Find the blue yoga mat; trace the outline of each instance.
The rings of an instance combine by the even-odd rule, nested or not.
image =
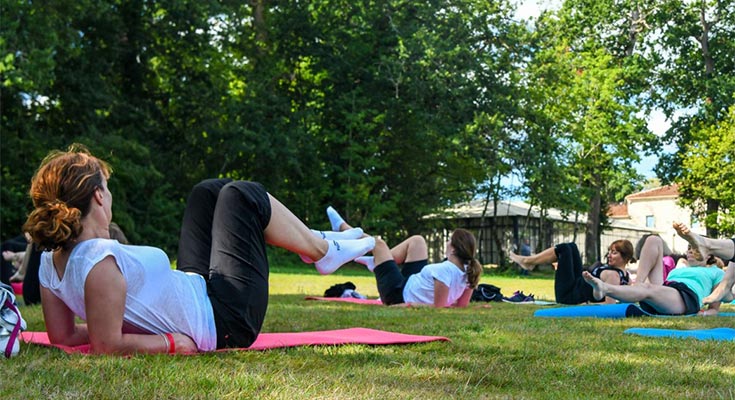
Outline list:
[[[629,303],[621,303],[617,304],[583,305],[575,306],[559,307],[542,309],[535,311],[534,316],[539,317],[562,318],[586,317],[605,318],[624,318],[629,317],[652,316],[662,317],[661,315],[651,314],[641,309],[638,305]],[[730,313],[720,312],[717,316],[735,316],[735,313]]]
[[[701,340],[735,341],[735,329],[722,327],[723,328],[684,330],[669,329],[649,328],[630,328],[624,331],[624,333],[653,337],[693,338]]]

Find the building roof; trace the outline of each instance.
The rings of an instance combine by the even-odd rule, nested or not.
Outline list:
[[[628,207],[627,203],[613,203],[608,205],[608,216],[612,218],[629,218]]]
[[[679,196],[678,184],[672,184],[651,189],[631,194],[625,197],[626,201],[633,200],[645,199],[666,198],[675,198]]]
[[[440,214],[435,214],[425,217],[429,219],[479,218],[481,218],[485,204],[485,200],[474,200],[469,202],[459,204],[451,208]],[[532,207],[527,203],[520,201],[502,201],[498,203],[497,216],[502,217],[514,216],[540,218],[540,209],[537,207]],[[611,227],[646,232],[653,232],[657,230],[613,218],[610,222]],[[551,220],[573,223],[575,222],[575,215],[562,213],[559,209],[548,209],[546,217]],[[492,202],[489,202],[485,214],[486,217],[494,217],[494,211]],[[587,220],[586,214],[578,214],[576,218],[577,223],[581,224],[585,224]],[[529,214],[529,207],[531,210]]]

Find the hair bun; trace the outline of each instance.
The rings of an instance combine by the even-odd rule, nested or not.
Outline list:
[[[58,248],[64,247],[74,238],[80,234],[82,230],[81,219],[81,211],[73,207],[70,208],[65,202],[58,199],[54,199],[38,207],[30,214],[28,219],[24,228],[30,234],[34,241],[42,248],[46,250],[54,250]]]

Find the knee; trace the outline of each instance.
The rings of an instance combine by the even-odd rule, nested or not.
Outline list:
[[[563,243],[557,244],[554,248],[555,253],[558,259],[561,254],[568,254],[576,250],[578,251],[576,244],[572,242],[568,243]]]
[[[390,249],[386,242],[379,236],[375,236],[375,246],[374,250],[381,251],[386,250],[384,251],[389,251]]]
[[[651,235],[646,238],[645,245],[648,246],[654,246],[663,249],[663,241],[661,237],[657,235]]]
[[[414,248],[427,248],[426,240],[425,240],[423,236],[419,235],[413,235],[407,239],[409,243],[410,246]]]
[[[230,179],[206,179],[201,181],[194,185],[191,192],[191,196],[217,196],[217,194],[224,185],[231,181]]]
[[[222,187],[218,197],[220,199],[225,199],[226,202],[228,198],[234,198],[240,200],[246,200],[247,202],[254,203],[267,197],[267,193],[262,185],[256,182],[236,180],[232,181],[229,181]]]
[[[375,246],[372,252],[374,256],[378,259],[392,258],[389,246],[380,236],[375,236]]]

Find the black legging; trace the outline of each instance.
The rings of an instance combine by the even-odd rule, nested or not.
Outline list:
[[[264,231],[270,221],[271,209],[269,197],[263,186],[258,183],[223,179],[204,180],[195,186],[188,198],[180,235],[177,268],[182,271],[200,274],[207,280],[208,294],[212,303],[217,333],[217,347],[248,347],[256,340],[262,326],[268,305],[268,278],[269,272]]]
[[[582,276],[582,260],[578,249],[575,243],[563,243],[555,246],[555,251],[558,263],[555,275],[555,294],[557,303],[566,304],[580,304],[586,302],[600,302],[603,300],[595,300],[593,296],[593,290],[591,286],[585,282]]]

